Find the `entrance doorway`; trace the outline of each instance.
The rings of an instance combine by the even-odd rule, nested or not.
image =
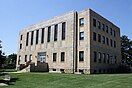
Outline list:
[[[44,63],[46,63],[46,52],[41,52],[37,54],[39,55],[38,56],[37,61]]]

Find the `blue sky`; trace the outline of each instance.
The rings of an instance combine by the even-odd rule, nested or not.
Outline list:
[[[120,27],[121,31],[121,35],[127,35],[131,40],[132,38],[132,0],[0,0],[0,40],[2,40],[2,44],[3,48],[2,49],[5,53],[6,54],[17,53],[18,43],[18,34],[20,30],[29,25],[37,23],[51,18],[55,16],[60,15],[66,12],[72,11],[72,10],[76,11],[80,11],[85,9],[90,8],[106,18],[107,19],[109,20],[119,27]]]

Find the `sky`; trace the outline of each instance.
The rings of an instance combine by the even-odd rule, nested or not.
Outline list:
[[[84,10],[89,8],[93,10],[101,15],[119,27],[121,32],[121,35],[127,35],[129,39],[131,39],[132,40],[132,0],[0,0],[0,40],[2,40],[2,51],[7,55],[14,53],[17,53],[18,45],[18,32],[29,25],[41,22],[42,21],[50,19],[54,17],[65,13],[71,11],[79,11]]]

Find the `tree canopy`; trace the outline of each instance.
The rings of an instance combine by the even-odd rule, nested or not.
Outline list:
[[[129,39],[128,36],[124,35],[122,36],[121,37],[121,50],[122,58],[122,62],[132,66],[132,40]]]

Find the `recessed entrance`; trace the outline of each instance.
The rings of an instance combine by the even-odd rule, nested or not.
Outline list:
[[[37,61],[40,62],[41,62],[45,63],[46,61],[46,52],[39,52],[38,55]]]

